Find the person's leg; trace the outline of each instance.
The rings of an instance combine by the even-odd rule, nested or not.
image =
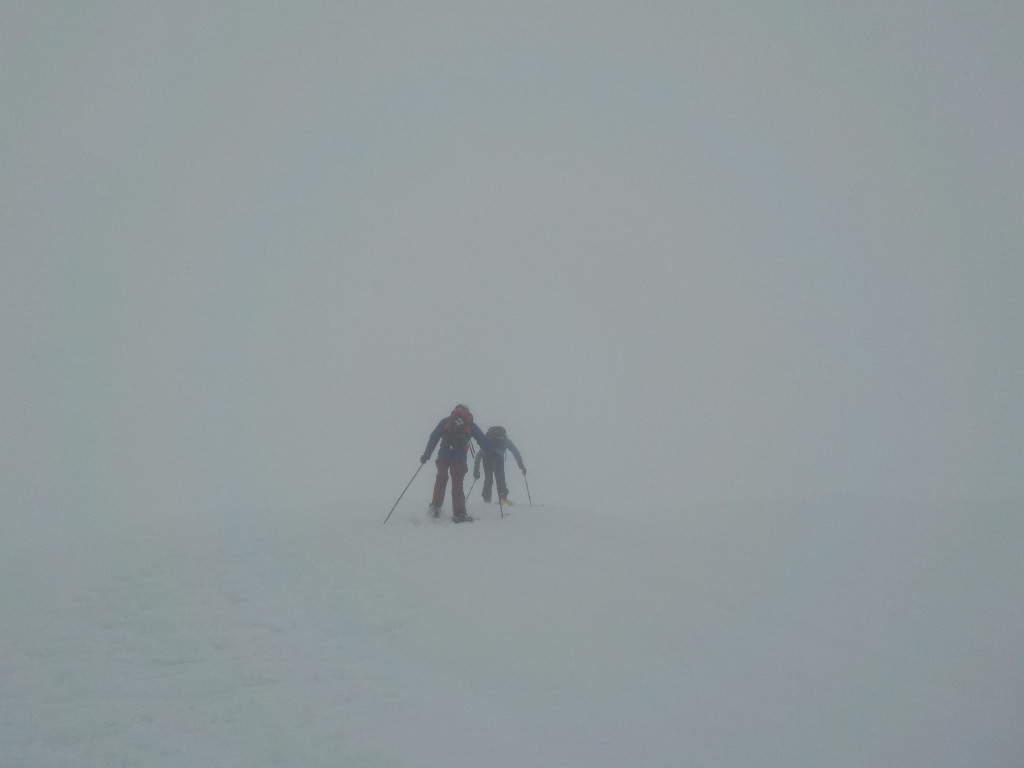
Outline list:
[[[450,459],[439,458],[435,462],[437,470],[432,498],[430,506],[436,509],[440,509],[443,503],[448,480]]]
[[[499,455],[495,457],[494,466],[494,471],[499,499],[507,499],[508,495],[508,488],[506,483],[504,463],[504,457]]]
[[[488,453],[483,456],[482,461],[484,472],[484,481],[482,491],[482,497],[485,502],[490,503],[491,497],[493,478],[493,455]]]
[[[464,478],[468,471],[468,466],[465,461],[451,460],[450,465],[450,469],[452,484],[452,501],[453,517],[458,518],[466,515],[466,500],[464,490]]]

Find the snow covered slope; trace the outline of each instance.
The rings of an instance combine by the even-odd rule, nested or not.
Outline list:
[[[414,766],[418,768],[692,766],[816,768],[1010,766],[1024,762],[1024,671],[1020,651],[1024,630],[1020,508],[992,505],[944,509],[925,505],[816,503],[689,509],[642,519],[624,511],[517,506],[502,520],[496,507],[470,502],[478,522],[462,526],[427,521],[415,501],[403,502],[386,526],[387,499],[335,509],[189,516],[161,526],[90,526],[88,518],[11,520],[2,539],[0,763],[13,768]]]

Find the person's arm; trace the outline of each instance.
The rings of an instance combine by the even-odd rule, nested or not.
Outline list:
[[[492,444],[474,420],[472,427],[471,433],[474,439],[475,439],[482,450],[490,452],[494,450]]]
[[[447,419],[442,419],[431,433],[425,450],[421,457],[421,464],[429,460],[439,440],[445,425]]]
[[[522,457],[516,446],[510,439],[506,438],[506,444],[508,448],[512,453],[522,473],[525,474],[526,472]]]

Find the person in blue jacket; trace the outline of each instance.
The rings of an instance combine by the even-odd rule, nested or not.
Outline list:
[[[476,440],[482,451],[491,448],[491,444],[480,428],[475,424],[472,414],[466,405],[458,403],[449,415],[441,420],[430,434],[427,446],[421,458],[421,464],[426,463],[439,443],[440,447],[435,463],[437,470],[432,499],[428,509],[434,518],[439,516],[450,474],[452,485],[451,491],[453,516],[454,522],[464,522],[473,520],[466,512],[466,501],[463,482],[468,470],[467,456],[471,438]]]
[[[512,504],[508,499],[508,491],[505,475],[505,455],[506,449],[511,451],[521,471],[525,476],[526,470],[520,452],[512,441],[508,438],[505,427],[493,426],[487,430],[486,435],[491,444],[491,448],[483,448],[476,456],[473,475],[474,479],[479,479],[481,463],[484,470],[484,481],[482,491],[482,498],[489,504],[491,500],[492,480],[496,480],[499,504]]]

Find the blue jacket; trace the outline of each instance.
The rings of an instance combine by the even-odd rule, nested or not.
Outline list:
[[[513,442],[506,437],[503,446],[492,442],[490,448],[483,448],[476,456],[474,467],[474,474],[479,473],[481,461],[485,453],[499,455],[504,459],[506,448],[511,451],[515,458],[520,470],[525,471],[523,461],[519,451]]]
[[[432,454],[440,439],[446,425],[451,417],[447,415],[439,422],[430,435],[424,455],[428,457]],[[452,450],[442,447],[438,452],[438,458],[452,459],[466,461],[469,448],[468,440],[466,447],[458,450]],[[482,450],[492,450],[492,444],[474,420],[471,430],[471,435],[477,442]]]

